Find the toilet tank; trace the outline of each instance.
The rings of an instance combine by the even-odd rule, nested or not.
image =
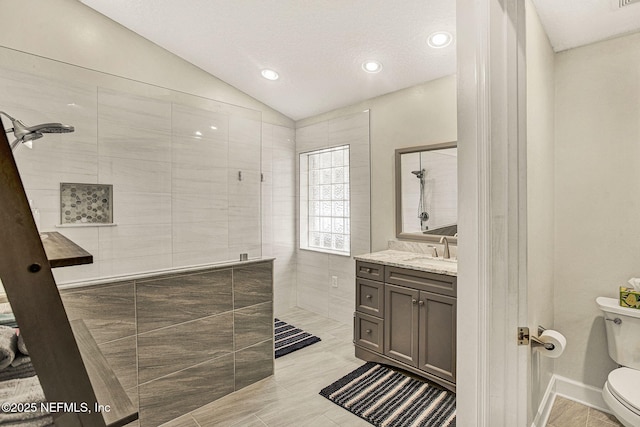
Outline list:
[[[635,369],[640,370],[640,310],[631,308],[621,307],[617,298],[599,297],[595,300],[598,306],[604,313],[605,323],[609,355],[614,361],[620,365]],[[620,325],[613,322],[617,318],[621,320]]]

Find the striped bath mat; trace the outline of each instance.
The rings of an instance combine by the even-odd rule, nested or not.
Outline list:
[[[276,318],[275,321],[275,358],[277,358],[313,344],[322,340],[317,337]]]
[[[406,427],[411,426],[452,427],[456,425],[456,394],[442,389],[429,383],[414,379],[384,366],[369,362],[349,374],[323,389],[320,394],[329,400],[378,427]]]

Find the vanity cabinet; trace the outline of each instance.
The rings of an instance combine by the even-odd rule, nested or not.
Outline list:
[[[392,266],[368,263],[356,261],[356,311],[354,317],[354,342],[356,350],[356,356],[364,360],[394,365],[434,381],[450,389],[455,391],[456,373],[456,277]]]

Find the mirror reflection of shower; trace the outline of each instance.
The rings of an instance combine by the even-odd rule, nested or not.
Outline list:
[[[74,127],[72,126],[60,123],[47,123],[30,126],[25,125],[22,121],[14,118],[4,111],[0,111],[0,114],[5,116],[11,120],[13,127],[5,130],[6,134],[13,132],[16,139],[12,142],[10,144],[12,152],[16,151],[23,144],[32,149],[32,141],[43,137],[45,133],[65,133],[74,132]]]
[[[419,170],[410,172],[418,178],[420,183],[420,187],[418,207],[418,217],[420,221],[420,228],[423,232],[428,230],[427,222],[429,218],[429,214],[426,210],[425,197],[425,188],[426,170],[423,168]]]
[[[454,143],[437,144],[435,148],[428,146],[411,147],[396,150],[396,185],[397,191],[396,209],[397,213],[396,220],[397,235],[402,234],[401,238],[410,238],[414,236],[419,239],[424,236],[445,235],[453,236],[457,231],[457,149]]]

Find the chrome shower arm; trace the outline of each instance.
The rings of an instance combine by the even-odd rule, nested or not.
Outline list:
[[[4,115],[12,121],[12,122],[16,120],[16,119],[12,117],[12,116],[7,113],[3,111],[0,111],[0,114]]]
[[[20,142],[19,139],[15,139],[14,141],[10,143],[10,147],[12,152],[16,150]],[[0,115],[3,115],[10,119],[12,123],[16,121],[15,120],[12,116],[7,113],[3,111],[0,111]],[[11,133],[15,130],[12,126],[11,128],[5,130],[5,133]]]
[[[10,119],[12,123],[16,120],[11,116],[5,112],[4,111],[0,111],[0,114],[5,116]],[[5,133],[9,133],[14,132],[14,128],[12,127],[10,128],[5,130]]]

